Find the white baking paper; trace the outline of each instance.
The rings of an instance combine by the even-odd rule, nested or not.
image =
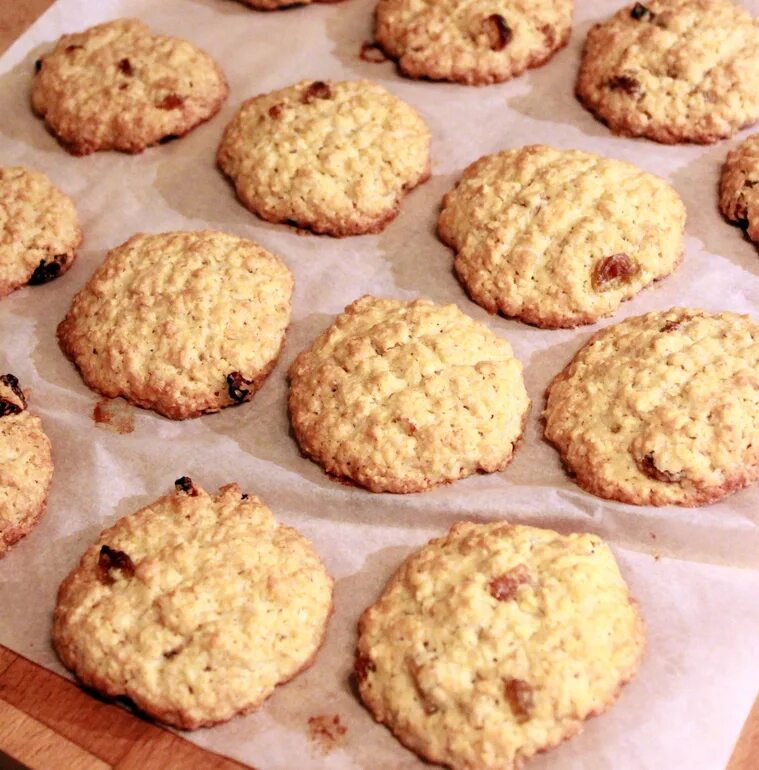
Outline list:
[[[647,621],[649,647],[639,675],[607,713],[591,721],[583,734],[530,764],[536,770],[713,770],[723,768],[759,687],[759,486],[700,510],[637,507],[604,501],[580,491],[563,472],[556,452],[542,441],[539,421],[545,387],[597,327],[548,332],[488,314],[467,299],[452,273],[452,254],[434,236],[438,202],[468,163],[484,154],[537,141],[632,161],[671,180],[688,206],[686,255],[678,272],[633,299],[600,325],[679,304],[752,312],[759,310],[759,254],[739,230],[724,223],[716,207],[719,166],[737,138],[711,146],[666,146],[615,137],[582,108],[572,94],[580,47],[590,24],[609,15],[621,2],[580,0],[571,44],[548,64],[506,84],[480,88],[406,80],[389,63],[371,64],[358,59],[360,44],[370,38],[372,0],[356,0],[261,14],[230,0],[59,0],[0,60],[0,164],[24,164],[44,171],[77,202],[86,238],[78,260],[67,276],[42,287],[23,289],[0,301],[0,369],[19,376],[54,445],[55,473],[47,514],[38,527],[0,562],[0,642],[53,670],[62,671],[48,640],[56,587],[102,528],[170,490],[174,479],[187,473],[209,490],[234,480],[263,498],[280,519],[311,537],[336,579],[336,612],[314,667],[277,691],[258,713],[188,735],[189,739],[264,770],[378,768],[420,768],[421,763],[363,710],[349,684],[356,620],[408,552],[463,518],[483,521],[497,519],[599,533],[611,541]],[[375,495],[333,482],[299,452],[287,425],[285,372],[291,360],[351,301],[367,292],[398,298],[424,297],[454,303],[510,341],[524,366],[533,407],[524,440],[511,466],[501,473],[477,476],[427,493],[403,496]],[[293,323],[280,364],[251,403],[187,422],[172,422],[138,409],[134,433],[119,436],[95,425],[91,416],[96,397],[57,348],[54,331],[74,296],[109,250],[135,232],[216,227],[255,240],[283,257],[296,276]],[[432,179],[405,199],[398,218],[380,235],[341,239],[307,236],[262,221],[241,207],[214,164],[215,149],[225,125],[244,98],[307,78],[373,78],[420,110],[434,135]],[[78,159],[65,153],[29,109],[29,92],[34,60],[61,34],[124,15],[140,17],[158,30],[190,39],[214,55],[228,76],[232,92],[220,115],[180,140],[133,156],[105,152]],[[347,731],[340,746],[324,755],[309,738],[307,719],[320,714],[338,714]],[[743,3],[757,15],[759,0]]]

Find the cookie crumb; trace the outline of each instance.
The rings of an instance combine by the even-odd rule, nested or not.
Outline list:
[[[361,46],[359,57],[361,60],[371,63],[381,63],[387,61],[387,57],[384,52],[376,43],[369,41],[364,41]]]
[[[93,411],[93,419],[97,425],[113,432],[120,434],[126,434],[131,433],[134,429],[134,411],[127,401],[121,398],[103,399],[97,402]]]
[[[313,716],[308,719],[309,736],[312,742],[322,755],[326,755],[336,748],[344,744],[346,740],[347,727],[343,725],[338,714],[330,715],[325,714]]]

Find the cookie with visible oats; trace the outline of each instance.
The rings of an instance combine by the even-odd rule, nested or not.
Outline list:
[[[496,0],[492,2],[467,2],[463,0],[379,0],[375,12],[375,39],[388,56],[397,60],[400,70],[409,77],[452,81],[473,85],[479,85],[505,81],[547,61],[569,41],[574,0]]]
[[[0,298],[25,285],[36,285],[49,282],[66,272],[72,264],[82,240],[82,235],[76,210],[72,200],[55,187],[44,173],[21,167],[0,167]]]
[[[88,386],[109,398],[121,396],[136,405],[148,408],[174,420],[193,417],[249,400],[274,367],[282,347],[290,317],[293,276],[280,259],[249,240],[217,231],[187,231],[151,235],[139,233],[112,251],[74,299],[66,317],[57,328],[61,348],[76,365]]]
[[[220,169],[233,181],[240,202],[263,219],[304,227],[316,232],[340,237],[381,231],[397,214],[404,194],[428,179],[430,172],[430,131],[418,112],[376,83],[364,81],[306,81],[246,101],[226,129],[216,155]]]
[[[16,377],[11,374],[0,375],[0,558],[35,526],[44,512],[53,471],[51,444],[42,427],[41,420],[27,411],[27,401]]]
[[[119,19],[92,27],[82,32],[63,36],[52,50],[37,61],[32,88],[32,106],[65,148],[74,155],[84,155],[100,150],[116,150],[137,154],[152,144],[182,136],[217,113],[228,92],[226,80],[218,65],[205,53],[187,41],[154,33],[141,21],[134,19]]]
[[[183,477],[176,482],[176,491],[123,518],[101,534],[59,588],[54,617],[52,640],[63,663],[86,685],[109,697],[128,696],[144,713],[178,728],[191,729],[211,725],[257,709],[278,685],[290,680],[312,663],[324,637],[332,606],[333,582],[312,545],[294,529],[278,524],[270,510],[256,497],[242,493],[237,484],[226,485],[213,496]]]
[[[597,332],[549,386],[544,416],[546,438],[557,447],[565,464],[583,489],[601,497],[639,505],[671,505],[693,506],[711,503],[759,479],[759,325],[751,317],[727,312],[712,314],[697,309],[675,308],[632,318]]]
[[[675,190],[663,180],[628,163],[580,151],[564,151],[536,145],[485,156],[468,167],[454,189],[445,196],[438,224],[440,238],[455,251],[455,272],[473,300],[492,313],[499,312],[545,328],[570,327],[590,323],[609,314],[648,285],[670,274],[681,262],[686,209]]]
[[[351,304],[291,365],[289,407],[293,429],[303,451],[332,475],[350,480],[375,492],[412,493],[480,472],[495,472],[507,467],[522,433],[530,403],[525,389],[521,363],[514,357],[509,343],[493,334],[487,327],[463,314],[455,305],[436,305],[426,300],[404,301],[365,296]]]
[[[759,134],[754,134],[729,152],[722,169],[719,194],[720,210],[729,221],[737,223],[746,228],[748,236],[755,242],[759,242]]]
[[[621,687],[636,674],[645,644],[643,623],[610,549],[596,534],[561,535],[551,530],[503,523],[481,524],[459,522],[443,537],[433,540],[403,562],[379,599],[360,619],[355,671],[361,697],[377,721],[385,723],[405,746],[428,760],[459,770],[515,770],[533,755],[552,748],[582,730],[584,720],[602,712],[619,697]]]
[[[584,105],[616,134],[645,137],[663,143],[711,143],[726,137],[759,119],[759,21],[730,0],[650,0],[625,6],[609,19],[592,27],[587,36],[576,86],[577,96]]]

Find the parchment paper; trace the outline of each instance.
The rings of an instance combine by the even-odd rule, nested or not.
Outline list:
[[[357,58],[361,42],[370,38],[372,0],[258,13],[230,0],[61,0],[0,59],[0,164],[23,164],[43,170],[76,201],[86,237],[71,273],[44,287],[20,290],[0,302],[0,369],[18,375],[53,442],[56,469],[47,514],[37,529],[0,562],[0,642],[54,670],[62,671],[49,644],[50,619],[58,584],[103,527],[170,490],[174,479],[187,473],[209,490],[234,480],[263,498],[279,518],[311,537],[336,579],[336,611],[324,646],[313,668],[276,692],[257,714],[188,735],[191,740],[266,770],[298,768],[415,768],[423,766],[362,708],[349,685],[356,620],[407,554],[460,519],[498,519],[599,533],[610,540],[648,623],[648,650],[639,675],[609,712],[589,723],[584,734],[530,764],[536,770],[632,770],[671,768],[714,770],[723,767],[759,687],[759,512],[759,486],[702,509],[641,508],[602,501],[579,490],[564,474],[555,451],[542,441],[539,421],[545,387],[597,327],[548,332],[487,314],[467,299],[451,271],[452,255],[433,234],[439,201],[468,163],[486,153],[537,141],[628,160],[670,179],[689,207],[685,261],[675,274],[631,300],[602,325],[677,304],[753,312],[759,307],[759,257],[755,248],[721,218],[716,207],[717,174],[726,153],[741,137],[709,147],[670,147],[614,137],[577,104],[572,89],[581,45],[590,24],[613,12],[621,2],[579,0],[571,45],[547,65],[509,83],[483,88],[410,81],[399,77],[392,63],[370,64]],[[471,478],[427,493],[407,496],[375,495],[335,483],[298,452],[287,421],[285,372],[291,360],[352,300],[365,293],[454,303],[510,341],[524,365],[533,406],[524,441],[506,472]],[[98,396],[89,391],[55,344],[55,326],[107,250],[138,231],[157,231],[214,227],[253,239],[282,256],[297,276],[293,322],[281,363],[251,403],[199,419],[175,423],[138,409],[134,433],[119,436],[94,425],[91,415]],[[214,165],[214,152],[224,126],[244,98],[306,78],[374,78],[419,109],[433,129],[433,177],[404,202],[400,216],[380,235],[343,239],[309,236],[263,222],[242,208]],[[157,30],[189,38],[215,56],[228,76],[232,92],[220,115],[188,136],[135,157],[110,152],[74,159],[60,148],[27,106],[34,61],[60,34],[125,15],[141,17]],[[307,719],[318,714],[338,714],[347,731],[342,745],[323,755],[308,738]],[[759,0],[743,3],[757,15]]]

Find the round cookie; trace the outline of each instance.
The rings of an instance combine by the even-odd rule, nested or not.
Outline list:
[[[283,345],[289,320],[294,277],[280,259],[248,240],[214,230],[136,235],[112,251],[74,299],[66,318],[57,327],[61,348],[77,366],[88,386],[109,398],[121,396],[136,405],[148,408],[172,419],[186,419],[249,400],[273,368]]]
[[[40,419],[28,412],[26,398],[13,374],[5,374],[0,377],[0,558],[35,526],[44,512],[53,470],[51,444],[43,429]]]
[[[509,343],[493,334],[487,327],[463,314],[455,305],[436,305],[423,299],[410,302],[365,296],[351,304],[308,350],[301,352],[290,367],[289,409],[292,425],[301,449],[331,475],[352,480],[374,492],[414,493],[479,472],[495,472],[507,467],[522,433],[530,403],[524,386],[521,363],[514,357]]]
[[[719,194],[720,209],[725,217],[730,221],[738,223],[746,228],[748,236],[755,242],[759,242],[759,134],[753,134],[738,146],[729,152],[722,169]]]
[[[143,22],[135,19],[118,19],[61,38],[53,50],[38,60],[32,88],[32,106],[65,148],[74,155],[85,155],[102,149],[138,153],[151,145],[181,136],[217,113],[229,90],[223,73],[209,56],[187,41],[153,33]]]
[[[63,663],[86,685],[109,697],[128,696],[144,713],[178,728],[189,729],[212,725],[257,709],[276,687],[310,666],[323,640],[332,607],[333,582],[311,544],[295,530],[277,523],[270,510],[256,497],[241,493],[238,484],[224,485],[214,497],[184,477],[176,481],[176,491],[127,516],[105,531],[60,586],[54,616],[53,643]]]
[[[619,305],[653,282],[671,273],[681,261],[686,210],[677,193],[663,180],[628,163],[580,151],[563,151],[536,145],[485,156],[468,167],[454,189],[445,196],[438,224],[440,238],[456,252],[455,271],[472,299],[491,313],[499,312],[545,328],[569,327],[590,323],[615,311]]]
[[[42,284],[52,280],[67,271],[72,264],[82,240],[82,235],[76,210],[71,199],[58,190],[43,173],[20,167],[0,167],[0,278],[0,298],[22,286]]]
[[[416,111],[379,85],[368,81],[305,81],[246,101],[226,129],[216,155],[220,169],[233,181],[238,197],[245,206],[263,219],[295,225],[337,237],[381,231],[398,213],[400,202],[407,191],[427,180],[430,173],[430,130]]]
[[[549,386],[544,414],[546,439],[557,447],[565,464],[582,488],[598,496],[634,504],[695,506],[713,502],[759,479],[759,325],[748,316],[725,312],[713,315],[697,309],[676,308],[632,318],[597,332]]]
[[[528,758],[582,731],[583,721],[604,711],[619,696],[621,687],[635,675],[644,649],[644,624],[609,548],[599,537],[589,534],[561,535],[550,530],[502,523],[481,524],[458,522],[443,538],[435,539],[407,559],[389,583],[378,602],[364,612],[360,620],[355,670],[361,697],[377,721],[384,722],[404,745],[428,760],[459,770],[515,770]]]
[[[486,3],[461,0],[379,0],[375,12],[375,39],[388,56],[397,60],[400,70],[409,77],[452,81],[473,85],[488,84],[508,80],[530,68],[542,65],[567,43],[570,37],[574,0],[496,0]]]
[[[609,19],[592,27],[586,39],[576,87],[577,96],[584,105],[616,134],[645,137],[663,143],[711,143],[728,136],[759,119],[759,22],[746,11],[728,0],[650,0],[624,7]]]

